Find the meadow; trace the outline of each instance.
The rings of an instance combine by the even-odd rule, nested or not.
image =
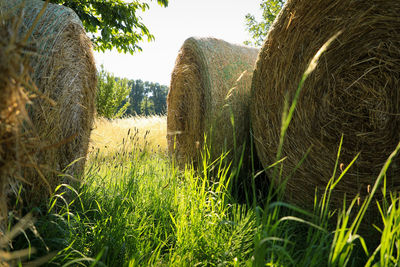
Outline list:
[[[327,190],[322,199],[316,199],[314,212],[310,213],[284,202],[270,191],[270,196],[262,203],[255,201],[240,202],[231,194],[235,181],[235,166],[227,165],[222,161],[209,162],[205,156],[201,168],[195,169],[188,165],[184,170],[178,169],[166,148],[166,117],[133,117],[111,121],[100,119],[96,121],[91,140],[89,156],[83,181],[76,190],[68,185],[60,185],[46,208],[41,208],[42,215],[31,229],[14,241],[14,248],[36,247],[36,257],[48,255],[52,257],[49,266],[361,266],[396,266],[398,262],[400,215],[399,198],[395,195],[386,196],[388,200],[380,211],[385,226],[379,231],[371,226],[378,242],[370,242],[358,234],[358,227],[368,207],[377,203],[365,203],[356,209],[356,200],[342,211],[329,210],[330,193],[342,175],[327,186]],[[253,173],[252,179],[256,179],[257,174]]]
[[[253,62],[245,64],[231,53],[232,63],[227,63],[225,53],[213,53],[225,50],[209,44],[203,46],[214,54],[198,57],[215,59],[212,66],[204,70],[205,62],[193,62],[194,72],[184,79],[183,99],[176,99],[177,107],[167,112],[180,121],[188,119],[167,135],[166,116],[132,117],[110,120],[96,117],[92,132],[92,120],[95,115],[96,72],[90,43],[81,24],[70,21],[71,34],[80,33],[72,39],[78,43],[74,46],[60,38],[51,62],[41,58],[34,67],[37,87],[47,93],[64,92],[54,99],[33,91],[26,96],[23,87],[30,84],[29,69],[23,58],[30,49],[26,43],[30,34],[44,36],[37,44],[48,44],[47,30],[33,31],[41,15],[26,15],[31,21],[24,41],[16,41],[9,28],[0,29],[8,42],[2,42],[7,60],[1,64],[9,68],[1,112],[11,118],[3,127],[0,139],[2,159],[12,159],[1,167],[0,238],[0,266],[201,266],[398,266],[400,254],[400,197],[393,186],[396,175],[385,176],[399,151],[397,119],[398,58],[395,53],[397,16],[395,1],[368,6],[358,1],[347,2],[353,9],[339,8],[340,3],[332,3],[332,10],[310,12],[308,1],[291,2],[299,9],[286,9],[272,30],[270,37],[257,58],[264,61],[256,65],[252,80],[243,70],[231,74],[236,66],[253,66]],[[188,141],[198,162],[182,166],[166,148],[174,138],[195,135],[197,139]],[[211,102],[222,103],[221,109],[211,110],[209,103],[189,103],[187,99],[197,99],[185,93],[211,78],[220,86],[193,91],[201,100],[203,95],[217,95]],[[360,189],[352,175],[353,168],[364,180],[367,194],[353,199],[338,199],[343,206],[338,210],[335,191],[350,193]],[[297,190],[297,200],[314,199],[312,210],[305,210],[284,200],[290,187]],[[38,108],[37,123],[31,127],[25,107],[31,97],[47,104]],[[71,18],[79,19],[72,11],[53,6],[54,12],[42,13],[47,22],[37,24],[50,27],[59,11]],[[232,98],[246,76],[248,87],[261,93],[260,97],[253,92],[239,101]],[[266,169],[257,169],[253,139],[258,139],[257,149],[270,154],[262,160]],[[220,134],[221,140],[215,141],[210,134],[211,145],[202,147],[199,141],[208,131]],[[209,124],[202,129],[204,114],[218,117],[218,130]],[[312,118],[332,118],[317,129],[305,127],[306,118],[310,125],[318,125]],[[233,131],[231,137],[226,138],[231,126],[240,128],[241,121],[248,128],[243,127],[243,137]],[[327,134],[331,143],[321,142],[326,125],[331,125],[333,132]],[[331,149],[329,153],[315,154],[308,145]],[[383,161],[368,160],[362,153],[383,155]],[[326,52],[323,60],[332,70],[317,67],[320,56]],[[303,96],[310,96],[318,105],[306,107]],[[312,72],[316,86],[303,86]],[[341,159],[350,150],[356,151],[353,160]],[[320,98],[319,88],[336,89]],[[215,156],[219,145],[232,151]],[[290,133],[289,125],[301,130],[306,134]],[[308,161],[310,157],[329,160],[332,164],[316,161]],[[272,136],[263,137],[265,143],[258,141],[266,131],[273,131]],[[364,167],[378,174],[362,176]],[[318,139],[308,143],[303,141],[315,133]],[[376,45],[375,38],[381,34],[386,36],[383,41]],[[26,168],[36,168],[32,181]],[[212,73],[209,77],[195,77],[195,73]],[[323,183],[318,192],[313,185],[317,180]],[[305,19],[303,23],[296,22],[302,11]],[[360,21],[346,20],[359,14]],[[251,169],[241,166],[250,159]],[[270,141],[277,142],[274,147],[266,148]],[[308,171],[315,166],[324,172]],[[330,14],[319,19],[313,14]],[[386,79],[384,86],[380,85],[382,74]],[[246,138],[246,146],[236,146]],[[365,136],[369,141],[359,148]],[[358,90],[348,90],[354,85],[360,86]],[[321,101],[327,108],[317,109]],[[225,87],[228,92],[213,91]],[[277,162],[265,166],[274,157]],[[358,35],[372,37],[358,40]],[[71,58],[64,57],[71,48]],[[20,80],[14,75],[22,70]],[[267,171],[272,179],[268,186]],[[192,78],[194,87],[186,84]],[[266,98],[277,92],[275,99]],[[303,24],[311,29],[303,32]],[[241,158],[236,155],[237,150],[242,151]],[[348,66],[356,72],[347,73]],[[309,63],[309,57],[319,49]],[[318,81],[328,82],[322,87]],[[282,113],[275,111],[281,105]],[[326,51],[331,43],[333,50]],[[205,122],[215,121],[205,117]],[[276,107],[267,107],[272,102]],[[309,167],[305,172],[297,171]]]

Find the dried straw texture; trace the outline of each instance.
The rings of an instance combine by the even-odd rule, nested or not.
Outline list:
[[[29,57],[33,72],[32,77],[40,91],[39,97],[34,100],[32,107],[29,111],[30,119],[35,127],[43,145],[38,150],[35,154],[38,164],[36,170],[26,169],[24,176],[31,184],[27,193],[27,197],[32,203],[36,203],[52,191],[57,185],[70,181],[58,176],[72,161],[79,160],[69,167],[66,173],[73,176],[79,175],[83,170],[85,159],[87,152],[90,133],[92,127],[95,107],[94,102],[96,90],[96,70],[92,50],[91,42],[87,36],[78,17],[71,9],[57,5],[49,4],[36,25],[33,24],[44,4],[43,0],[26,1],[23,10],[23,22],[19,33],[24,36],[33,26],[33,31],[28,42],[33,48],[35,53]],[[20,0],[7,3],[10,10],[21,4]]]
[[[276,159],[280,136],[281,121],[285,100],[291,100],[311,59],[330,37],[339,32],[343,31],[322,56],[315,70],[306,80],[284,142],[282,157],[287,157],[283,162],[282,179],[290,176],[286,189],[286,197],[290,202],[312,209],[316,186],[321,194],[334,171],[336,156],[340,139],[344,136],[342,151],[339,163],[343,163],[343,170],[360,151],[360,156],[341,182],[337,185],[333,197],[333,203],[341,208],[344,192],[349,200],[359,194],[362,202],[368,193],[367,187],[373,184],[383,164],[400,140],[400,30],[400,2],[387,0],[348,1],[342,0],[309,1],[305,0],[290,0],[284,7],[270,31],[260,53],[253,78],[251,115],[257,151],[265,167],[273,163]],[[399,158],[396,158],[388,174],[387,185],[389,189],[396,190],[400,184]],[[310,153],[298,169],[292,173],[310,147]],[[275,176],[277,184],[282,181]],[[341,172],[338,166],[337,175]]]
[[[27,134],[29,128],[28,124],[24,126],[25,134],[22,134],[23,123],[28,117],[25,107],[29,101],[25,87],[33,87],[29,75],[29,70],[27,62],[23,55],[27,51],[23,41],[18,37],[16,25],[19,23],[15,20],[10,24],[11,19],[8,14],[0,14],[0,119],[0,238],[6,229],[8,212],[14,208],[10,206],[9,197],[18,193],[17,180],[24,180],[21,176],[21,165],[30,161],[29,155],[23,151],[30,151],[37,141],[32,136]]]
[[[248,139],[250,129],[249,118],[249,105],[251,78],[258,52],[256,49],[231,44],[224,41],[212,38],[189,38],[184,43],[178,55],[171,79],[171,84],[167,102],[168,106],[167,123],[167,135],[169,151],[175,154],[177,160],[180,165],[193,161],[196,163],[200,149],[203,145],[205,134],[207,139],[207,144],[212,148],[211,152],[212,158],[219,157],[223,151],[230,151],[230,159],[234,159],[236,152],[240,152],[243,145]]]

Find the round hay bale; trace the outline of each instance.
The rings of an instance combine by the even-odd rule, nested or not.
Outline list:
[[[15,88],[16,84],[10,79],[11,74],[15,74],[20,67],[21,60],[20,53],[17,51],[9,49],[11,41],[8,26],[7,28],[2,18],[0,18],[0,92],[2,97],[0,99],[0,233],[4,233],[6,229],[6,221],[8,212],[7,201],[7,196],[8,186],[10,182],[8,179],[8,174],[13,167],[16,158],[17,152],[15,148],[15,137],[17,134],[17,125],[16,110],[12,108],[16,102],[17,104],[17,97]]]
[[[249,145],[248,139],[250,130],[249,113],[249,103],[251,79],[255,61],[258,53],[257,49],[232,44],[213,38],[189,38],[184,43],[177,57],[171,80],[167,101],[168,110],[167,115],[167,135],[169,151],[175,155],[178,163],[182,166],[187,163],[192,161],[196,163],[203,144],[205,134],[207,139],[206,143],[211,149],[211,159],[218,157],[224,152],[230,151],[229,156],[231,160],[241,153],[242,147],[245,142]]]
[[[288,177],[285,196],[288,201],[309,209],[313,207],[316,186],[320,197],[334,171],[340,139],[343,134],[343,143],[336,178],[360,151],[360,156],[335,188],[332,197],[332,202],[335,207],[342,207],[344,193],[351,201],[358,193],[362,202],[368,194],[368,188],[372,187],[384,163],[400,140],[400,16],[400,2],[387,0],[346,1],[336,0],[319,1],[289,0],[274,23],[261,50],[253,78],[251,116],[257,152],[265,167],[275,162],[280,139],[281,123],[285,100],[291,101],[306,70],[310,61],[325,42],[338,32],[343,31],[322,55],[316,68],[307,79],[300,94],[295,111],[284,141],[282,157],[288,157],[283,161],[282,176],[273,178],[278,184]],[[387,174],[387,189],[398,190],[400,183],[399,159],[397,156]],[[310,147],[310,152],[302,164],[293,172]]]
[[[32,77],[39,91],[29,111],[29,116],[42,143],[35,154],[38,166],[25,170],[24,177],[33,185],[29,187],[28,199],[34,203],[46,196],[43,191],[51,193],[57,185],[71,181],[67,178],[60,178],[60,173],[66,170],[67,174],[76,178],[83,170],[95,109],[94,101],[97,85],[95,64],[92,51],[92,45],[84,30],[81,22],[76,14],[69,8],[49,3],[36,24],[36,19],[43,8],[44,2],[38,0],[26,1],[24,5],[18,0],[6,4],[10,10],[15,9],[19,12],[21,11],[14,7],[23,6],[22,16],[22,24],[20,28],[20,33],[22,37],[33,30],[27,42],[34,52],[29,54],[30,64],[33,70]]]
[[[25,107],[29,101],[25,86],[31,87],[31,82],[29,74],[29,68],[26,60],[23,55],[26,48],[23,43],[18,37],[17,31],[15,26],[18,22],[8,23],[13,20],[6,14],[0,13],[0,94],[2,97],[0,99],[0,237],[4,233],[7,228],[7,220],[9,211],[14,211],[12,206],[10,207],[9,199],[10,195],[16,196],[18,193],[17,183],[16,179],[20,179],[21,175],[21,163],[25,162],[29,160],[22,151],[27,150],[35,141],[32,137],[26,134],[22,135],[22,129],[23,123],[28,117]]]

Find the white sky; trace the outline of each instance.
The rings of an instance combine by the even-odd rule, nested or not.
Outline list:
[[[155,37],[155,41],[148,43],[147,41],[139,44],[144,50],[133,55],[127,54],[120,54],[115,50],[102,53],[95,52],[96,65],[104,64],[105,69],[113,73],[119,77],[125,77],[131,79],[141,79],[144,81],[157,82],[163,85],[169,85],[171,75],[177,54],[184,41],[188,38],[193,36],[202,37],[212,37],[219,38],[232,43],[243,44],[244,41],[250,39],[245,27],[245,14],[250,13],[256,15],[258,18],[261,14],[260,5],[261,0],[170,0],[168,8],[163,8],[156,4],[155,0],[150,3],[150,9],[145,12],[141,15],[144,23]]]

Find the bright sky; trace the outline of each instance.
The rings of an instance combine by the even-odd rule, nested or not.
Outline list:
[[[232,43],[241,44],[250,38],[245,28],[245,15],[249,13],[256,15],[258,18],[261,14],[260,5],[261,0],[170,0],[168,8],[163,8],[156,4],[155,0],[150,3],[150,9],[145,12],[141,15],[144,23],[155,37],[155,41],[148,43],[147,41],[139,44],[144,50],[133,55],[127,54],[120,54],[116,51],[108,51],[105,53],[95,53],[96,64],[103,64],[105,69],[113,73],[119,77],[125,77],[131,79],[141,79],[145,81],[157,82],[163,85],[169,85],[171,75],[177,54],[184,41],[188,38],[193,36],[200,37],[215,37]]]

